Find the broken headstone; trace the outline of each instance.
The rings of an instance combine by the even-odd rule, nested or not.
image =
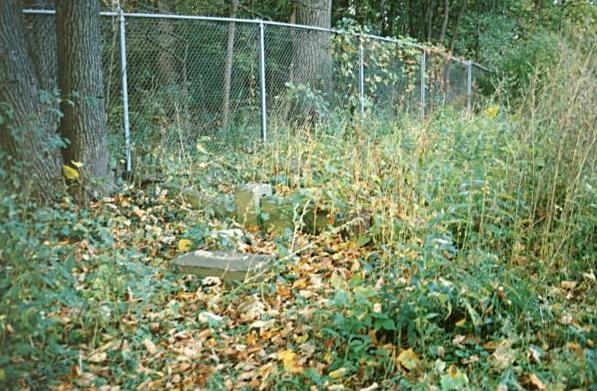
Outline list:
[[[236,192],[235,197],[236,217],[238,222],[243,224],[246,228],[254,230],[258,229],[260,224],[260,219],[261,201],[263,197],[272,195],[272,187],[268,184],[257,184],[246,184],[239,187]]]
[[[267,255],[253,254],[247,254],[231,252],[197,250],[189,253],[183,254],[174,261],[174,266],[178,271],[197,275],[203,277],[213,276],[222,278],[225,280],[242,280],[249,274],[255,274],[267,269],[273,260],[273,257]]]

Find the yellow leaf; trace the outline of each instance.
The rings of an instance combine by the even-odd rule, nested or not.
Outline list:
[[[6,374],[4,369],[2,368],[0,368],[0,381],[4,381],[6,377]]]
[[[301,289],[305,289],[307,286],[307,281],[304,279],[299,279],[294,282],[292,287],[295,288]]]
[[[71,167],[67,165],[63,165],[63,172],[65,177],[70,180],[75,180],[79,178],[79,173],[76,169]]]
[[[192,245],[192,243],[190,240],[186,239],[180,239],[178,243],[178,250],[182,252],[189,251]]]
[[[546,388],[545,384],[544,384],[538,376],[534,374],[531,374],[529,378],[532,384],[539,390],[545,390]]]
[[[75,161],[71,161],[71,164],[77,168],[81,168],[83,165],[83,163],[81,162]]]
[[[290,372],[295,373],[299,371],[300,370],[297,364],[296,359],[297,355],[291,349],[287,349],[278,353],[278,357],[283,363],[284,369]]]
[[[324,358],[323,356],[325,363],[326,361],[329,365],[331,363],[333,359],[333,355],[329,352],[327,352],[326,354],[325,352]]]
[[[101,352],[97,353],[88,358],[88,361],[94,363],[100,363],[104,362],[107,358],[107,353],[105,352]]]
[[[329,376],[334,379],[337,379],[343,377],[347,371],[347,369],[345,368],[340,368],[336,370],[329,373]]]
[[[397,359],[401,366],[410,371],[415,369],[420,365],[420,361],[416,352],[415,353],[412,348],[407,350],[403,350],[399,355]]]
[[[488,107],[485,111],[485,113],[486,117],[490,119],[494,119],[497,115],[499,113],[500,107],[499,105],[495,105]]]
[[[156,345],[150,340],[149,339],[145,339],[143,342],[143,343],[149,354],[155,354],[157,351]]]

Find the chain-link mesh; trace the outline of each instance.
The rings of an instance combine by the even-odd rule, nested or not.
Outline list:
[[[423,50],[409,43],[369,36],[263,22],[263,42],[259,22],[156,15],[125,14],[125,30],[130,131],[135,165],[145,170],[174,147],[183,154],[202,137],[208,136],[212,143],[245,145],[259,141],[262,125],[262,87],[266,92],[266,121],[270,135],[280,128],[310,127],[319,124],[335,124],[358,119],[362,110],[369,116],[376,115],[397,117],[406,113],[416,114],[423,109],[428,113],[445,106],[466,109],[479,89],[486,72],[481,68],[430,50],[425,52],[425,74],[421,72]],[[116,12],[101,17],[101,34],[106,106],[110,131],[120,136],[111,138],[114,162],[125,156],[123,131],[124,103],[120,57],[120,17]],[[56,71],[53,14],[29,11],[26,16],[36,64],[51,77],[43,83],[55,83]],[[261,45],[263,45],[265,79],[262,86],[260,62]]]
[[[459,60],[449,57],[442,53],[427,53],[427,66],[426,73],[428,94],[427,95],[427,104],[428,110],[432,111],[445,106],[451,106],[457,108],[467,108],[468,91],[467,87],[468,83],[468,68],[467,64]]]
[[[419,109],[421,97],[420,92],[420,53],[417,49],[399,42],[383,41],[367,37],[363,39],[365,100],[366,106],[371,112],[378,114],[388,114],[394,116],[398,116],[404,113],[411,113]]]
[[[246,138],[259,138],[258,32],[258,25],[212,21],[136,18],[128,18],[126,27],[129,99],[133,147],[138,155],[150,154],[172,145],[178,145],[183,153],[187,145],[194,145],[200,136],[215,137],[220,130],[243,129],[236,136]]]
[[[266,81],[268,118],[270,129],[283,127],[298,127],[320,123],[327,123],[345,118],[344,114],[356,110],[358,106],[358,43],[355,37],[336,34],[329,32],[290,27],[267,25],[265,29]]]

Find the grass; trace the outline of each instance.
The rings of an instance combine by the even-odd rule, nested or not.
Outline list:
[[[267,145],[243,148],[241,153],[225,153],[209,139],[199,139],[199,147],[161,153],[160,172],[163,182],[145,187],[123,187],[117,195],[80,210],[66,198],[53,206],[40,207],[7,188],[1,190],[0,259],[0,382],[5,388],[90,387],[209,389],[468,389],[593,389],[597,379],[595,356],[596,163],[595,142],[594,83],[592,49],[562,47],[561,62],[549,81],[531,90],[518,109],[492,106],[471,116],[443,110],[422,123],[407,117],[390,121],[370,116],[361,123],[344,122],[289,131],[278,128]],[[218,232],[238,225],[232,219],[215,219],[210,200],[232,192],[235,186],[247,182],[269,182],[279,195],[305,194],[340,223],[360,217],[372,223],[354,239],[330,229],[316,236],[290,230],[281,233],[245,232],[247,240],[239,244]],[[171,273],[169,266],[181,238],[190,240],[193,248],[230,248],[274,254],[282,259],[271,272],[239,285]],[[196,189],[205,197],[204,206],[193,208],[183,201],[187,190]]]

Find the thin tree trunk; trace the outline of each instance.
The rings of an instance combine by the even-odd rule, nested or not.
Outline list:
[[[412,0],[408,0],[408,28],[409,36],[411,37],[415,37],[414,12],[413,13],[414,8],[412,2]]]
[[[223,127],[227,127],[229,120],[231,83],[233,62],[235,35],[235,22],[230,22],[229,25],[227,40],[227,48],[224,72],[223,111]],[[235,18],[236,16],[238,5],[238,0],[231,0],[230,18]]]
[[[449,49],[452,54],[454,50],[454,49],[459,26],[460,23],[462,18],[467,4],[467,0],[462,0],[462,5],[459,11],[458,17],[457,17],[452,36]]]
[[[436,2],[436,0],[431,0],[431,2],[427,11],[428,11],[427,28],[427,41],[431,41],[433,37],[433,25],[434,13]]]
[[[0,147],[16,161],[29,166],[28,176],[32,178],[33,190],[46,199],[52,195],[62,186],[60,157],[57,135],[48,124],[51,120],[53,114],[40,104],[40,91],[32,60],[27,51],[27,44],[25,36],[25,23],[18,0],[1,0],[0,5],[0,86]]]
[[[111,184],[109,174],[107,146],[107,120],[104,105],[99,19],[99,3],[95,0],[58,0],[56,6],[56,28],[58,44],[58,84],[64,99],[61,107],[63,114],[60,126],[62,136],[70,141],[63,151],[63,158],[67,165],[73,162],[81,162],[84,182],[84,186],[90,184],[94,188],[86,187],[86,192],[104,194]],[[82,194],[79,189],[77,195]]]
[[[445,0],[444,5],[444,17],[440,36],[439,41],[443,46],[445,38],[445,37],[449,19],[450,1],[451,0]]]

